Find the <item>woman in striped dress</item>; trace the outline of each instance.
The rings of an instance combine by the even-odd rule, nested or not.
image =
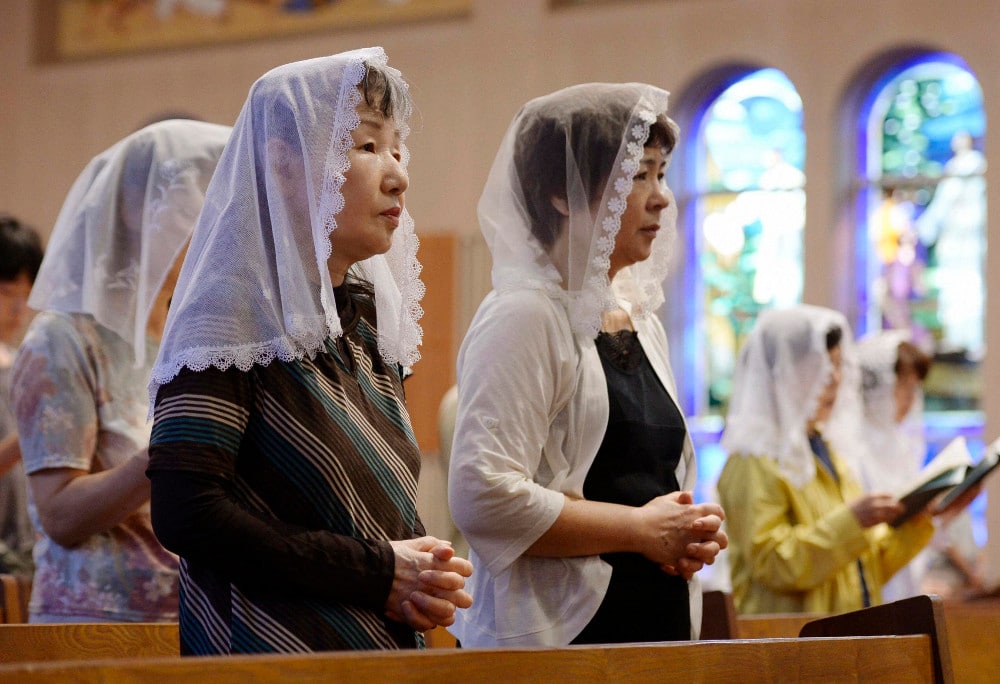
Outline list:
[[[407,185],[405,136],[411,107],[406,84],[379,47],[285,65],[265,74],[253,86],[215,176],[178,285],[150,386],[155,411],[149,463],[154,529],[163,543],[181,556],[181,648],[185,654],[247,653],[420,647],[422,631],[453,622],[456,608],[472,605],[463,582],[472,573],[469,561],[457,558],[448,543],[425,535],[414,504],[420,459],[406,407],[402,383],[404,370],[418,359],[421,285],[412,220],[402,204]]]

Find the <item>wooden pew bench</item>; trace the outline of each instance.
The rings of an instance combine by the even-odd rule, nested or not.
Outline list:
[[[770,638],[792,638],[798,636],[803,626],[809,622],[824,616],[820,614],[802,613],[788,613],[784,614],[738,615],[736,619],[736,638],[747,639]]]
[[[945,601],[943,605],[953,669],[956,682],[975,684],[979,683],[990,684],[1000,681],[1000,649],[997,644],[997,637],[1000,633],[1000,599],[981,599],[969,601]]]
[[[779,616],[768,632],[788,630],[793,622],[809,621],[798,638],[709,641],[673,644],[645,644],[547,649],[433,649],[423,652],[333,653],[304,655],[183,658],[178,657],[178,625],[158,623],[104,623],[48,625],[0,625],[0,682],[59,682],[68,679],[81,682],[200,681],[214,682],[259,681],[384,681],[417,682],[459,676],[476,681],[661,681],[666,678],[740,682],[753,681],[953,681],[941,600],[922,598],[814,621],[807,616]],[[949,604],[947,613],[962,642],[951,649],[957,660],[964,645],[987,651],[955,668],[955,681],[990,681],[997,668],[991,645],[983,643],[1000,628],[1000,604]]]
[[[267,655],[193,658],[126,658],[99,660],[0,664],[0,683],[49,684],[66,681],[108,684],[150,682],[175,683],[204,682],[208,684],[300,682],[392,682],[400,684],[443,681],[553,683],[704,681],[745,684],[749,682],[814,682],[863,681],[867,682],[934,681],[934,657],[931,639],[925,635],[901,636],[740,640],[536,649],[434,649],[405,652],[352,652],[299,655]]]
[[[26,623],[28,618],[28,606],[31,590],[31,579],[24,577],[0,572],[0,623]]]
[[[25,662],[33,661],[46,662],[61,660],[82,660],[133,657],[179,656],[179,632],[177,623],[73,623],[69,624],[0,624],[0,663]]]
[[[948,649],[955,681],[972,684],[992,684],[1000,680],[1000,649],[996,645],[996,638],[1000,631],[1000,599],[979,599],[966,601],[946,601],[942,602],[944,621],[948,636]],[[824,617],[816,614],[771,614],[767,615],[737,615],[735,637],[743,639],[774,638],[784,638],[797,636],[808,622]]]
[[[803,626],[799,634],[800,638],[889,635],[919,635],[930,639],[933,658],[933,680],[937,682],[949,682],[954,681],[948,632],[945,621],[943,603],[939,596],[922,595],[860,610],[825,617],[810,621]]]

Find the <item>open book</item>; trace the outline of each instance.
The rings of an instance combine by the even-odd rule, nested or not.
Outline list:
[[[981,481],[1000,464],[1000,439],[987,446],[982,460],[973,466],[965,438],[960,436],[955,438],[931,460],[911,482],[896,494],[906,510],[890,524],[894,527],[898,527],[925,508],[934,498],[945,493],[935,507],[935,513],[942,511],[950,504]]]
[[[957,500],[960,496],[980,482],[1000,464],[1000,439],[988,446],[984,455],[980,462],[973,466],[968,468],[963,481],[949,491],[936,505],[936,512],[940,512],[947,508],[953,501]]]
[[[961,484],[965,478],[966,473],[973,463],[964,437],[958,436],[946,446],[905,486],[895,494],[905,508],[904,512],[890,523],[893,527],[897,527],[919,513],[938,495]]]

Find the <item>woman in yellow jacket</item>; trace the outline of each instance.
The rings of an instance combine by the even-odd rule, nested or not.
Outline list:
[[[895,497],[887,493],[865,494],[850,466],[852,448],[860,444],[853,419],[858,416],[858,375],[851,348],[850,329],[844,317],[835,311],[808,305],[763,313],[740,352],[722,445],[730,454],[717,486],[726,515],[734,599],[739,613],[817,612],[822,613],[843,612],[881,603],[881,586],[929,541],[935,529],[929,514],[923,512],[895,528],[888,526],[904,509]]]

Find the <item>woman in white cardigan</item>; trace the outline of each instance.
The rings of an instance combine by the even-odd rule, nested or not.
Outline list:
[[[530,102],[518,113],[501,145],[478,207],[481,226],[493,257],[493,290],[484,300],[463,343],[458,362],[458,409],[449,478],[449,500],[455,521],[471,545],[476,572],[472,579],[473,608],[460,614],[451,630],[464,646],[534,645],[694,639],[700,625],[700,591],[693,575],[727,545],[718,504],[694,504],[690,493],[696,474],[693,448],[677,403],[664,330],[654,313],[664,300],[662,288],[677,218],[672,196],[662,178],[677,136],[675,124],[666,116],[667,92],[645,84],[588,84],[568,88]]]

